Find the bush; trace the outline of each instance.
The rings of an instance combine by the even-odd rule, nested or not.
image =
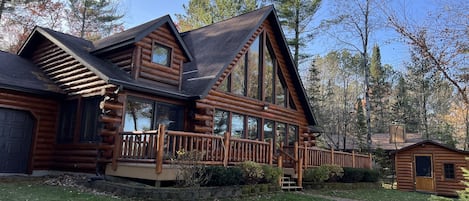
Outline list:
[[[324,166],[329,172],[329,178],[328,176],[327,181],[334,182],[339,181],[342,177],[344,173],[344,171],[342,167],[338,165],[332,164],[325,164],[320,166]]]
[[[221,166],[210,166],[206,168],[207,173],[205,174],[210,175],[211,175],[210,178],[207,183],[206,186],[223,186],[240,185],[242,182],[243,175],[241,169],[238,167],[229,167],[229,168]]]
[[[342,179],[342,182],[349,183],[354,183],[362,181],[364,176],[364,169],[356,168],[345,167],[343,168],[344,172]]]
[[[327,167],[325,166],[318,166],[320,167],[309,168],[305,170],[304,171],[303,177],[303,181],[308,182],[316,182],[316,183],[325,181],[325,180],[329,179],[329,173],[330,173]]]
[[[262,166],[259,164],[252,161],[246,161],[240,164],[241,171],[242,170],[244,182],[247,184],[255,184],[259,182],[263,177],[264,176]]]
[[[378,182],[380,174],[378,170],[362,169],[364,170],[364,174],[363,177],[362,182]]]
[[[278,184],[278,182],[280,178],[283,174],[283,172],[282,168],[275,167],[268,165],[262,165],[263,175],[264,175],[262,181],[264,183],[274,184]]]

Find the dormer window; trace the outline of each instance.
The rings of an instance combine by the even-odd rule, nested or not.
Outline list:
[[[152,56],[152,62],[158,64],[165,66],[170,67],[171,57],[171,48],[168,47],[155,42],[153,45]]]

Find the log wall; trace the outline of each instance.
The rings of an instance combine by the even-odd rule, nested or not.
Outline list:
[[[80,97],[102,96],[108,89],[115,89],[114,85],[107,84],[104,80],[100,79],[97,75],[86,67],[72,56],[62,49],[48,40],[44,39],[39,43],[29,59],[34,63],[56,84],[71,97],[75,98]],[[58,170],[86,172],[94,172],[96,168],[97,154],[97,149],[101,149],[101,145],[94,143],[82,143],[75,139],[72,143],[60,144],[56,146],[50,146],[50,144],[56,144],[56,135],[53,135],[51,140],[47,142],[50,149],[55,149],[53,159],[46,164],[51,166],[51,168]],[[59,124],[57,120],[54,125]]]
[[[292,66],[287,66],[284,55],[289,53],[282,52],[275,37],[269,22],[266,20],[256,31],[248,42],[237,55],[223,74],[211,90],[206,98],[197,101],[195,113],[195,132],[211,133],[213,129],[213,114],[215,109],[220,109],[260,118],[272,120],[299,126],[300,142],[302,142],[311,136],[302,134],[307,132],[308,123],[297,92],[292,81],[288,68],[295,68]],[[280,69],[284,77],[288,91],[291,95],[296,106],[296,110],[269,103],[269,108],[267,111],[263,110],[265,102],[247,97],[231,94],[217,89],[220,84],[229,74],[238,61],[248,50],[253,41],[264,31],[269,39],[279,64]]]
[[[140,41],[136,43],[135,58],[136,74],[139,80],[141,80],[161,84],[168,87],[179,88],[181,83],[182,65],[188,60],[184,55],[183,51],[179,45],[176,38],[171,31],[168,25],[166,24],[154,31]],[[151,62],[152,45],[155,41],[172,49],[170,67],[157,64]]]
[[[54,148],[56,137],[58,113],[58,101],[51,100],[47,98],[43,98],[32,95],[8,90],[0,89],[0,107],[21,110],[30,112],[36,120],[35,128],[35,132],[32,137],[33,141],[31,154],[32,158],[29,169],[30,171],[35,170],[48,170],[53,166]]]
[[[129,74],[132,74],[132,63],[135,59],[136,53],[134,55],[135,48],[131,47],[124,47],[126,48],[119,49],[115,51],[104,53],[106,54],[100,55],[99,54],[100,57],[109,61],[114,64],[118,67],[125,72]]]
[[[395,163],[398,189],[405,191],[415,191],[414,178],[415,167],[414,160],[414,154],[432,154],[435,191],[438,194],[455,196],[457,190],[463,190],[466,186],[460,182],[464,179],[461,167],[467,168],[468,163],[465,158],[469,156],[469,154],[466,154],[452,150],[433,144],[424,143],[426,144],[423,146],[417,146],[411,149],[399,152],[395,156]],[[444,163],[453,163],[455,167],[455,179],[444,179]]]

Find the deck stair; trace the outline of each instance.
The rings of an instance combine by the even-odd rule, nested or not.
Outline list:
[[[292,181],[294,180],[292,178],[288,176],[285,176],[281,178],[281,188],[282,190],[291,191],[295,191],[302,190],[302,187],[298,186],[296,181]]]

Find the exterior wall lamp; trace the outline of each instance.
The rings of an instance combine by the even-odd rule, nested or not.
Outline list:
[[[263,109],[265,111],[269,109],[269,105],[268,104],[264,104]]]

